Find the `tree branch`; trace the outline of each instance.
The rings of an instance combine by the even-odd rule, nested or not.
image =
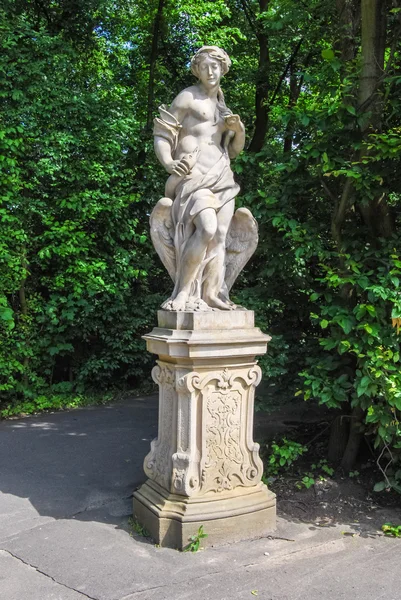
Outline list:
[[[320,181],[322,186],[327,195],[334,203],[338,202],[337,198],[335,196],[331,191],[322,177],[321,176]]]
[[[347,211],[349,207],[349,201],[351,197],[353,190],[353,182],[351,178],[347,178],[344,187],[341,197],[340,202],[335,206],[333,214],[331,226],[331,230],[333,238],[337,245],[339,251],[341,250],[342,240],[341,230],[344,222]]]
[[[255,22],[255,16],[248,4],[246,0],[241,0],[241,4],[243,8],[244,13],[249,25],[256,37],[258,37],[258,31]]]
[[[301,38],[297,44],[286,65],[284,70],[281,75],[274,91],[271,99],[268,104],[268,109],[272,106],[280,90],[282,84],[286,76],[301,47],[304,38]]]

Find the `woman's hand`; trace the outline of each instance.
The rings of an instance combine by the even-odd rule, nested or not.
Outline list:
[[[196,162],[199,151],[197,146],[194,151],[185,155],[179,160],[173,160],[170,164],[166,166],[166,170],[171,174],[182,176],[188,175],[191,171]]]
[[[185,166],[183,165],[180,166],[181,161],[179,160],[175,160],[167,165],[166,164],[166,169],[169,174],[178,174],[183,175],[187,174],[186,169],[185,171]],[[179,171],[181,172],[179,174],[178,170]]]
[[[244,125],[242,123],[240,117],[236,114],[231,114],[233,115],[228,115],[224,117],[225,122],[227,129],[234,132],[235,133],[240,133],[245,131]]]

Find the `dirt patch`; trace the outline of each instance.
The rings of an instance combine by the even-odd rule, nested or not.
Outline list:
[[[308,489],[297,489],[298,480],[290,475],[278,476],[269,486],[277,495],[278,514],[286,519],[304,522],[321,527],[328,527],[338,524],[349,525],[355,533],[366,535],[375,535],[382,534],[381,528],[384,523],[401,524],[401,517],[400,498],[395,499],[390,493],[388,499],[381,494],[371,493],[361,481],[354,481],[336,474],[331,478],[319,479]]]
[[[296,403],[278,407],[268,413],[257,413],[255,419],[255,437],[261,446],[261,455],[267,467],[273,439],[280,444],[283,437],[297,442],[307,447],[307,451],[288,468],[284,467],[276,474],[266,472],[268,487],[277,494],[278,514],[288,520],[305,522],[318,527],[329,527],[340,523],[347,527],[344,535],[358,534],[372,536],[383,535],[381,528],[384,523],[401,524],[401,496],[393,492],[385,492],[377,493],[373,491],[374,484],[382,479],[368,446],[362,448],[358,462],[351,474],[347,473],[326,462],[330,427],[334,414],[317,406],[301,403]]]

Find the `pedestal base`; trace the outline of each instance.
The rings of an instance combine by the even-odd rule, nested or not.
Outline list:
[[[158,365],[153,369],[152,376],[159,386],[159,424],[158,437],[151,442],[151,449],[144,462],[144,470],[149,480],[134,494],[134,513],[139,521],[160,545],[183,549],[202,524],[208,537],[204,540],[206,544],[219,544],[263,536],[275,527],[275,497],[261,481],[263,465],[259,455],[259,445],[253,441],[254,392],[262,373],[254,357],[264,353],[270,338],[254,326],[253,311],[239,311],[194,313],[158,311],[159,326],[145,337],[149,351],[159,355]]]
[[[156,483],[149,480],[134,494],[134,516],[148,531],[157,544],[182,550],[189,542],[190,537],[196,534],[201,525],[209,537],[202,539],[202,547],[264,537],[276,527],[276,497],[263,483],[251,488],[236,489],[234,494],[218,498],[188,498],[168,493]]]

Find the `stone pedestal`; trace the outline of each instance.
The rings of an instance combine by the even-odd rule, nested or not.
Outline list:
[[[152,375],[159,388],[159,417],[158,436],[151,444],[151,449],[144,462],[144,470],[149,480],[134,493],[134,515],[160,545],[181,549],[188,544],[188,538],[197,532],[201,524],[208,536],[203,542],[210,545],[260,537],[275,528],[276,512],[275,496],[261,481],[263,466],[259,456],[259,445],[253,442],[254,391],[261,378],[260,368],[256,364],[255,356],[264,354],[270,338],[255,327],[253,311],[190,312],[158,311],[158,327],[145,337],[149,351],[159,355],[158,365],[154,367]]]

